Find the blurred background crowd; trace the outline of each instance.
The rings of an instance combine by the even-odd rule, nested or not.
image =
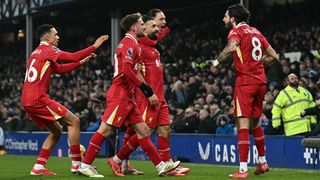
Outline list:
[[[235,70],[231,59],[220,66],[219,70],[210,72],[210,64],[207,60],[214,59],[226,44],[227,33],[222,22],[225,6],[220,14],[207,10],[192,9],[186,13],[182,13],[167,17],[167,23],[174,18],[179,19],[182,24],[180,28],[172,32],[165,38],[164,42],[166,49],[161,56],[161,60],[165,68],[165,97],[169,105],[173,132],[180,133],[235,134],[235,120],[233,116],[233,87],[235,79]],[[251,25],[256,27],[265,35],[269,42],[279,54],[279,60],[265,67],[268,83],[268,90],[265,96],[264,109],[261,121],[266,135],[282,134],[281,130],[273,129],[271,125],[271,111],[274,100],[279,92],[285,85],[285,77],[290,73],[295,73],[299,78],[299,84],[309,90],[316,100],[320,96],[319,92],[320,82],[319,76],[320,70],[320,56],[318,50],[320,50],[320,25],[316,17],[320,15],[317,6],[307,3],[297,5],[288,3],[283,5],[275,4],[267,8],[254,8],[252,12]],[[105,108],[105,93],[112,81],[113,69],[110,58],[111,54],[110,44],[99,49],[97,59],[71,73],[62,75],[54,75],[49,94],[55,100],[63,104],[81,119],[81,131],[95,131],[101,121],[100,118]],[[25,112],[20,104],[20,97],[25,75],[25,56],[22,43],[15,43],[0,47],[0,126],[6,131],[40,131],[32,122]],[[61,49],[71,51],[79,50],[91,44],[97,35],[89,34],[83,34],[74,32],[72,37],[61,37],[62,45]],[[300,58],[295,61],[285,56],[286,52],[301,52]],[[194,14],[202,14],[196,22],[193,18]],[[310,53],[314,49],[317,53]]]

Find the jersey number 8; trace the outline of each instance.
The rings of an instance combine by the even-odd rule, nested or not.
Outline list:
[[[262,57],[262,51],[261,44],[260,40],[256,37],[253,37],[252,40],[252,47],[253,45],[252,54],[252,58],[256,61],[260,61]]]

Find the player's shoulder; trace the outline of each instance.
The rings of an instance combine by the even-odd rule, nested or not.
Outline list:
[[[229,31],[228,36],[229,37],[234,35],[238,35],[239,34],[238,30],[239,31],[237,28],[233,28]]]
[[[132,46],[138,46],[138,42],[137,39],[135,39],[132,35],[128,34],[126,34],[124,38],[123,37],[122,42]]]
[[[118,49],[121,51],[128,51],[126,50],[131,49],[132,52],[136,51],[141,48],[139,46],[139,45],[136,39],[127,36],[123,38],[118,45],[117,48]]]
[[[42,51],[42,53],[48,55],[57,54],[61,52],[61,51],[58,47],[47,44],[40,44],[38,48],[38,49]]]

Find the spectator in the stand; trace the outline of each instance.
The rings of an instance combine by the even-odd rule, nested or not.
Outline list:
[[[187,96],[187,91],[182,81],[181,80],[177,80],[179,81],[176,81],[172,88],[172,92],[171,96],[169,100],[169,104],[176,104],[180,106],[185,107],[187,106],[187,100],[188,94]]]
[[[73,109],[77,112],[80,112],[86,108],[88,102],[86,98],[80,93],[76,93],[75,99],[73,105],[72,104]]]
[[[217,117],[221,114],[221,111],[218,104],[214,103],[210,106],[210,116],[214,123],[215,122],[217,121]]]
[[[196,129],[196,125],[198,120],[197,119],[197,114],[193,109],[189,107],[184,111],[184,115],[183,116],[179,116],[179,118],[174,119],[172,125],[172,129],[173,129],[175,133],[194,133]]]
[[[228,116],[224,115],[219,115],[217,119],[217,122],[215,122],[219,125],[218,126],[216,130],[216,134],[225,135],[233,135],[233,129],[231,125],[229,124],[230,120]]]
[[[205,109],[201,109],[199,113],[199,120],[196,131],[197,133],[214,134],[215,134],[216,130],[216,123],[211,119],[207,110]]]
[[[206,97],[206,101],[205,99],[206,103],[207,104],[212,104],[214,101],[214,95],[210,93],[210,95],[209,93]]]
[[[190,78],[189,76],[188,87],[188,103],[193,102],[193,101],[196,97],[198,91],[201,85],[201,82],[199,80],[198,81],[196,77],[191,76]]]
[[[313,116],[300,117],[300,112],[307,108],[313,107],[316,105],[310,92],[306,89],[302,87],[298,86],[299,81],[297,76],[291,72],[287,78],[288,86],[280,92],[275,101],[272,110],[272,124],[275,129],[281,126],[281,122],[283,122],[284,130],[286,136],[300,135],[304,135],[311,131],[311,123],[315,124],[317,119]]]
[[[270,122],[270,118],[269,120],[266,115],[263,113],[262,114],[260,118],[260,122],[261,126],[264,131],[265,133],[265,131],[269,125],[271,121]]]

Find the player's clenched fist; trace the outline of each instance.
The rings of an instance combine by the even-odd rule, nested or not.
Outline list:
[[[150,97],[149,98],[149,99],[151,107],[153,107],[159,104],[159,102],[158,97],[154,94]]]
[[[107,39],[108,41],[109,36],[107,35],[103,35],[101,36],[97,39],[93,45],[96,49],[100,47],[102,43],[106,41]]]

